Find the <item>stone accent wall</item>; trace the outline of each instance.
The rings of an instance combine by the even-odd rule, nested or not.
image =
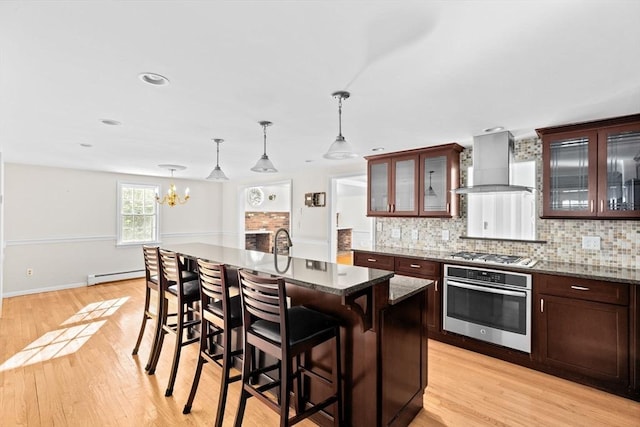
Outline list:
[[[477,240],[459,239],[466,234],[466,224],[467,201],[465,195],[461,195],[461,217],[452,219],[428,218],[376,218],[377,229],[375,241],[376,245],[452,252],[464,250],[495,253],[514,254],[531,257],[541,260],[549,260],[579,264],[613,267],[640,268],[640,220],[607,220],[537,219],[536,225],[537,239],[547,243],[512,242],[495,240]],[[536,172],[537,208],[540,216],[542,212],[542,142],[537,137],[515,141],[515,161],[536,160]],[[462,186],[467,182],[467,168],[472,165],[472,148],[465,148],[461,154],[460,160]],[[599,236],[601,240],[601,251],[582,249],[582,237],[586,236]],[[419,240],[411,240],[411,230],[419,230]],[[400,239],[392,237],[392,229],[401,229]],[[449,231],[449,241],[442,241],[442,235],[443,230]]]

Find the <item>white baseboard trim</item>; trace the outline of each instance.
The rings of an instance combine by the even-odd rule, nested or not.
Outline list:
[[[75,288],[86,287],[87,285],[84,281],[79,283],[73,283],[54,286],[50,287],[19,290],[19,291],[6,292],[3,294],[3,298],[7,298],[12,297],[26,295],[55,291],[63,290]]]

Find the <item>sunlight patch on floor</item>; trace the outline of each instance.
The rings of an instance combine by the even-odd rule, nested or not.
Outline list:
[[[22,350],[4,362],[0,367],[0,371],[8,370],[41,362],[71,354],[77,351],[105,324],[107,320],[94,320],[110,316],[127,301],[129,297],[120,298],[93,303],[86,306],[68,319],[61,323],[61,326],[76,324],[75,325],[47,332],[28,345]]]

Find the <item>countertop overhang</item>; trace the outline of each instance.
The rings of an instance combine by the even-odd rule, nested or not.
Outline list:
[[[390,271],[304,259],[249,250],[226,247],[201,243],[185,243],[181,244],[167,245],[162,247],[188,257],[196,257],[238,268],[249,269],[260,273],[274,275],[283,277],[286,282],[327,293],[343,296],[347,296],[391,279],[395,274]]]

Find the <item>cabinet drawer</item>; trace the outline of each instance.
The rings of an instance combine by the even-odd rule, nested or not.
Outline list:
[[[567,297],[591,301],[625,305],[629,305],[629,286],[625,284],[570,277],[541,274],[537,276],[537,289],[538,293]]]
[[[400,274],[417,277],[439,278],[440,274],[440,264],[439,262],[424,260],[409,258],[395,257],[395,271]]]
[[[359,266],[379,269],[383,270],[394,271],[394,256],[360,252],[354,252],[354,265]]]

